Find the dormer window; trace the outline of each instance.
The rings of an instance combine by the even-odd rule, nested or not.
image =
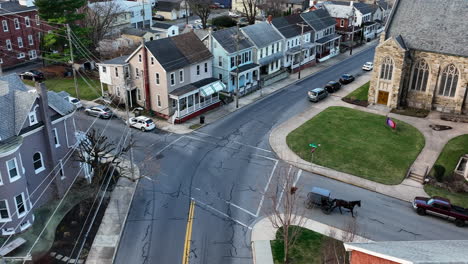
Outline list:
[[[36,111],[37,106],[38,107],[37,104],[29,114],[28,114],[30,126],[34,125],[38,123]]]

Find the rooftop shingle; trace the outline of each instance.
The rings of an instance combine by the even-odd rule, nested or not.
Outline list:
[[[326,9],[320,9],[309,12],[303,13],[302,12],[301,16],[316,32],[335,25],[336,24],[336,20],[332,17],[329,14]]]
[[[284,38],[272,27],[274,26],[265,22],[260,23],[241,28],[241,30],[257,47],[262,48],[280,40]]]
[[[234,27],[216,31],[212,33],[213,38],[229,53],[235,53],[236,51],[236,39],[237,29]],[[253,43],[247,38],[240,38],[239,43],[239,50],[243,50],[248,48],[253,47]]]

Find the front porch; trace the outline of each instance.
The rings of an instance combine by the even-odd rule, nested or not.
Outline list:
[[[316,40],[317,49],[316,47],[316,59],[320,62],[324,61],[339,54],[340,39],[340,35],[335,34]]]
[[[169,95],[171,101],[170,103],[171,123],[180,123],[197,116],[220,105],[219,92],[226,88],[224,84],[220,80],[213,78],[208,78],[182,87],[172,91]]]
[[[251,63],[246,65],[240,66],[238,70],[236,69],[232,70],[230,74],[231,74],[230,79],[229,92],[231,93],[235,91],[238,83],[238,92],[242,95],[256,88],[260,79],[260,65],[253,63]],[[239,72],[237,77],[237,71]]]
[[[315,47],[314,43],[305,43],[302,48],[299,46],[294,47],[286,51],[285,67],[291,72],[295,72],[299,70],[299,66],[301,69],[309,67],[315,64]]]

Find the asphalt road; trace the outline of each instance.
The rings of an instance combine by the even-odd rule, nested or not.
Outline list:
[[[443,220],[430,217],[421,217],[414,213],[408,203],[320,176],[302,172],[279,160],[269,146],[268,137],[272,128],[312,106],[305,97],[308,89],[322,86],[330,80],[336,80],[343,73],[357,74],[361,72],[360,67],[365,61],[372,61],[374,49],[369,49],[267,97],[191,134],[182,136],[157,131],[146,133],[134,130],[135,137],[139,146],[135,152],[135,158],[145,178],[140,180],[122,237],[115,263],[181,263],[190,200],[194,199],[196,204],[191,245],[190,263],[252,263],[250,244],[250,231],[254,222],[271,208],[268,193],[275,189],[278,176],[288,172],[299,174],[298,185],[303,196],[310,187],[317,186],[330,189],[335,197],[362,201],[362,207],[355,210],[359,234],[374,240],[465,239],[468,234],[468,228],[461,229]],[[339,214],[338,210],[329,215],[324,215],[318,209],[307,210],[308,217],[344,229],[351,220],[349,213]],[[109,138],[117,138],[123,127],[123,122],[113,119],[109,124]],[[92,119],[79,115],[79,126],[85,127]],[[106,121],[100,120],[95,127],[103,127]]]

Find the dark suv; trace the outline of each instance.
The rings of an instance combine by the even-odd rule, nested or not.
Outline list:
[[[325,89],[327,92],[332,93],[337,91],[341,88],[341,84],[339,82],[333,81],[331,81],[326,84]]]

